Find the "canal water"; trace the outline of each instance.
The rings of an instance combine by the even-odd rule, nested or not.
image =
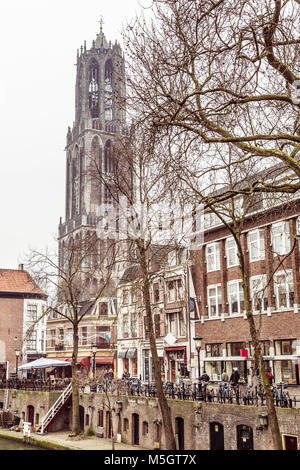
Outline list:
[[[13,440],[0,438],[0,450],[46,450],[37,447],[26,444],[22,442],[15,441]]]

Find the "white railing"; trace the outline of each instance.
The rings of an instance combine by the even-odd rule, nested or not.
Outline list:
[[[40,427],[38,431],[41,434],[43,434],[46,428],[50,422],[55,416],[70,396],[72,392],[72,383],[70,383],[62,393],[43,418],[42,418]]]
[[[9,389],[6,388],[5,391],[4,401],[4,405],[3,406],[4,410],[8,410],[8,403],[9,393]]]

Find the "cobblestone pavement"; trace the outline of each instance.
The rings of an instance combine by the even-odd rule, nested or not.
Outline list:
[[[32,433],[32,439],[37,443],[43,444],[43,442],[56,445],[62,446],[71,450],[112,450],[112,444],[111,440],[104,438],[100,438],[92,436],[91,437],[85,436],[78,436],[74,438],[69,437],[70,431],[65,432],[53,432],[43,435]],[[23,441],[23,433],[21,432],[10,431],[6,429],[0,429],[0,437],[9,437],[19,441]],[[115,450],[146,450],[139,446],[133,446],[128,444],[115,442]]]

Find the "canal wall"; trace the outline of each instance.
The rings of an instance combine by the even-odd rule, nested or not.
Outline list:
[[[233,450],[250,447],[255,450],[271,450],[273,445],[270,427],[261,427],[259,420],[259,415],[266,412],[266,407],[211,403],[200,403],[192,401],[168,400],[171,413],[171,417],[179,448],[199,450],[208,450],[221,444],[225,450]],[[82,431],[87,431],[91,426],[99,437],[109,438],[112,434],[127,444],[139,445],[146,449],[165,448],[165,444],[160,413],[157,399],[148,397],[115,396],[99,393],[80,393],[80,412]],[[29,412],[35,427],[39,424],[41,419],[62,392],[46,392],[15,390],[9,390],[9,409],[12,414],[28,422]],[[300,409],[276,408],[283,440],[291,438],[295,440],[298,450],[300,441]],[[71,430],[72,422],[72,410],[69,404],[49,428],[48,433],[63,430]],[[4,401],[4,390],[0,390],[0,403]]]

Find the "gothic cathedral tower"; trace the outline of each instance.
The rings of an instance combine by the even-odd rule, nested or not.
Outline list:
[[[113,173],[112,162],[112,148],[115,137],[126,133],[125,110],[123,105],[125,94],[124,67],[124,57],[120,46],[116,41],[114,45],[108,43],[102,30],[102,22],[100,22],[100,31],[89,50],[86,47],[86,42],[77,53],[77,67],[75,101],[75,121],[72,129],[68,127],[66,150],[66,192],[65,223],[60,219],[59,230],[59,241],[60,263],[64,264],[64,254],[71,240],[85,237],[95,233],[99,217],[99,210],[103,204],[113,203],[111,195],[105,186],[95,182],[89,177],[88,172],[91,161],[97,161],[99,169],[102,173]]]

